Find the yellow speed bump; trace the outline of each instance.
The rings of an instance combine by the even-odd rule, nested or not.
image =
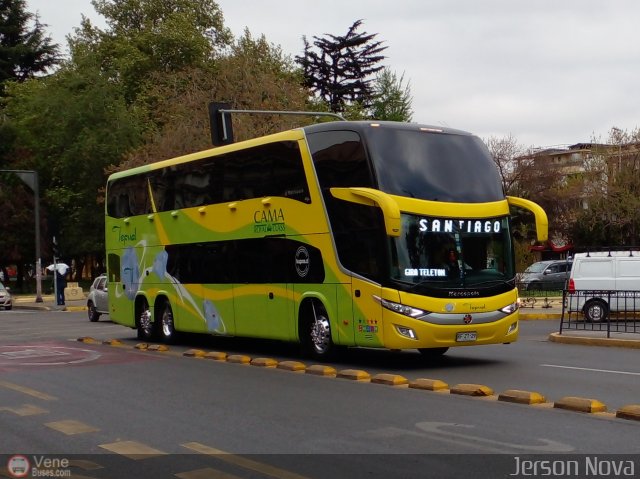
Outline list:
[[[640,405],[626,405],[619,409],[616,413],[616,417],[624,419],[635,420],[640,421]]]
[[[76,340],[79,342],[81,342],[87,344],[97,344],[98,342],[97,340],[91,337],[81,337]]]
[[[468,396],[481,397],[485,397],[492,396],[495,392],[489,387],[484,385],[474,384],[459,384],[451,387],[450,392],[452,394],[464,395]]]
[[[337,373],[335,368],[329,366],[323,365],[313,365],[307,368],[306,368],[305,372],[308,374],[323,376],[330,377],[336,377]]]
[[[248,364],[250,364],[251,360],[250,356],[235,354],[237,355],[231,355],[227,356],[227,361],[231,363]]]
[[[183,353],[183,356],[190,357],[200,358],[204,358],[206,354],[205,351],[197,349],[189,349]]]
[[[304,363],[296,361],[283,361],[277,364],[277,368],[282,369],[287,371],[298,372],[305,372],[306,366]]]
[[[353,369],[346,369],[338,372],[337,375],[338,378],[353,380],[358,381],[369,381],[371,378],[370,374],[366,371]]]
[[[414,380],[409,383],[409,388],[433,391],[443,391],[449,389],[449,385],[443,381],[436,379],[432,379],[420,378],[415,380]]]
[[[508,402],[523,404],[540,404],[546,402],[546,400],[544,396],[536,392],[525,391],[521,390],[507,390],[502,393],[498,396],[498,400]]]
[[[274,359],[270,358],[254,358],[250,363],[251,365],[261,367],[270,368],[274,368],[278,365],[278,361]]]
[[[123,344],[122,341],[115,339],[107,339],[109,340],[104,340],[103,339],[102,344],[114,346],[120,346]]]
[[[152,345],[148,345],[147,350],[150,351],[165,352],[169,350],[169,349],[166,345],[160,344],[150,344]]]
[[[402,376],[394,374],[389,374],[384,373],[375,375],[371,378],[371,382],[375,384],[381,384],[393,386],[405,386],[409,383],[408,379]]]
[[[135,348],[141,350],[146,350],[149,348],[149,344],[147,343],[139,343],[135,345]]]
[[[227,353],[221,352],[211,351],[213,352],[207,352],[204,357],[206,359],[210,359],[218,361],[226,361],[227,359]]]
[[[606,412],[607,408],[605,404],[597,400],[593,399],[577,397],[564,397],[554,403],[554,408],[569,410],[588,413],[593,413]]]

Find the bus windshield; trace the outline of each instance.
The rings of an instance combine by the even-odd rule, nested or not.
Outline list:
[[[513,288],[514,266],[508,217],[477,219],[440,218],[402,213],[402,235],[398,238],[391,238],[391,254],[392,262],[391,277],[402,289],[438,296],[449,296],[449,291],[461,288],[492,291]]]
[[[472,135],[451,133],[432,133],[416,129],[372,128],[364,130],[370,146],[368,150],[377,174],[378,188],[390,194],[434,201],[466,203],[491,202],[504,200],[501,179],[489,152],[484,144],[479,138]]]

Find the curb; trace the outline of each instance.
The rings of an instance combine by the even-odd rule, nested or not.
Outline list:
[[[540,320],[560,320],[562,317],[562,313],[523,313],[521,312],[519,316],[519,320],[523,321]]]
[[[87,311],[87,305],[81,306],[61,306],[59,310],[57,306],[43,305],[14,303],[13,308],[17,310],[34,311],[76,311]]]
[[[595,338],[591,337],[569,336],[555,332],[549,334],[548,339],[552,342],[564,344],[588,345],[595,346],[618,347],[637,349],[640,349],[640,340],[619,339],[613,338]]]

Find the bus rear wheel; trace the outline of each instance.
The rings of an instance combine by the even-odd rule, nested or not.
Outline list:
[[[332,341],[331,334],[331,326],[328,314],[322,304],[316,300],[305,304],[300,314],[304,314],[301,332],[301,340],[305,352],[315,359],[322,360],[327,360],[333,357],[336,349]]]
[[[160,322],[160,333],[162,341],[168,344],[172,344],[175,340],[176,334],[173,314],[172,309],[168,300],[164,304],[162,310]]]
[[[144,341],[152,341],[154,338],[154,325],[152,321],[152,315],[147,301],[144,298],[136,308],[136,316],[137,338]]]

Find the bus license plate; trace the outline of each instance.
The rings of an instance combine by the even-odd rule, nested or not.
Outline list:
[[[456,335],[456,342],[469,342],[476,341],[477,337],[477,332],[458,332]]]

